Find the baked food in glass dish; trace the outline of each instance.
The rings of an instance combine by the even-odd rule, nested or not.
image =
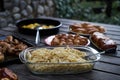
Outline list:
[[[85,22],[83,23],[76,23],[69,26],[69,31],[73,33],[80,34],[81,35],[88,36],[93,33],[95,32],[99,32],[104,33],[105,32],[105,28],[102,26],[89,23]]]
[[[52,46],[67,46],[65,45],[74,46],[88,46],[90,43],[89,39],[86,37],[75,34],[67,34],[63,33],[61,34],[53,35],[46,38],[45,41],[46,44]]]
[[[84,59],[84,56],[88,55],[97,54],[98,52],[98,51],[90,47],[32,47],[28,48],[20,53],[19,56],[20,60],[24,63],[31,72],[35,74],[73,74],[87,72],[92,70],[95,64],[95,62],[99,60],[100,58],[100,54],[96,55],[95,55],[88,60]]]

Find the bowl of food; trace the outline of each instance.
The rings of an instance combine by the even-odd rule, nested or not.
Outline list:
[[[59,31],[60,26],[62,26],[62,23],[60,21],[52,19],[38,18],[34,18],[32,19],[28,19],[20,20],[16,22],[16,26],[18,27],[18,31],[23,34],[34,35],[36,34],[36,31],[38,27],[42,27],[40,29],[40,34],[43,35],[49,35],[58,33]]]
[[[97,54],[99,52],[94,49],[90,47],[73,47],[75,48],[71,47],[41,47],[43,48],[39,47],[31,47],[29,48],[28,48],[20,53],[19,57],[21,61],[25,64],[30,71],[35,74],[71,74],[87,72],[92,70],[96,61],[98,61],[100,59],[100,55],[99,54],[92,57],[88,60],[84,58],[85,56],[93,54]]]

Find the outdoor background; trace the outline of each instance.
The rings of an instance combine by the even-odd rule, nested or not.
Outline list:
[[[111,24],[120,25],[120,0],[55,0],[56,6],[56,16],[58,17],[65,18],[76,19],[85,21],[96,22]],[[106,11],[107,7],[108,9],[106,13]]]
[[[84,21],[93,22],[104,23],[109,24],[120,25],[120,0],[0,0],[0,28],[11,27],[15,26],[15,23],[19,20],[23,19],[36,18],[41,18],[41,16],[52,17],[62,18],[71,19],[79,20]]]

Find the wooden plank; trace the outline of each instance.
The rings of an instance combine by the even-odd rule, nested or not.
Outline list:
[[[117,46],[120,46],[120,41],[118,40],[113,40],[116,42]]]
[[[58,18],[48,17],[43,17],[45,16],[41,17],[42,18],[54,19],[60,21],[64,24],[65,24],[69,25],[77,22],[77,23],[88,22],[88,21],[75,20],[69,19]],[[108,27],[109,29],[112,28],[116,30],[118,30],[116,29],[120,30],[120,26],[118,25],[107,24],[103,23],[91,22],[90,23],[98,25],[96,24],[98,24],[102,26]],[[114,27],[116,28],[113,28]]]
[[[119,80],[120,78],[120,76],[113,74],[108,73],[96,70],[93,70],[90,72],[78,74],[63,75],[48,75],[50,74],[46,75],[34,75],[28,71],[28,69],[22,64],[13,64],[15,65],[8,66],[8,68],[14,71],[18,76],[20,80]]]
[[[115,31],[120,32],[119,28],[117,28],[118,26],[114,26],[116,27],[112,26],[115,28],[106,28],[105,27],[106,31]],[[120,27],[120,26],[119,26],[119,27]]]
[[[117,48],[118,51],[120,51],[120,45],[118,45]]]
[[[111,29],[116,30],[118,31],[119,28],[120,30],[120,26],[116,25],[112,25],[108,24],[97,23],[89,22],[89,23],[97,25],[103,26],[108,30],[113,30]],[[80,21],[72,20],[70,21],[66,20],[68,21],[64,20],[66,21],[61,21],[64,25],[68,25],[68,26],[75,23],[82,23],[87,21]],[[114,27],[114,28],[113,29],[113,27]]]
[[[108,73],[96,70],[92,70],[91,72],[83,74],[80,74],[81,77],[83,77],[94,80],[119,80],[120,78],[120,76],[118,75]]]
[[[115,54],[107,54],[107,55],[115,57],[120,58],[120,50],[117,50]]]
[[[120,60],[119,62],[120,58],[120,57],[112,56],[108,56],[109,54],[109,52],[107,56],[107,54],[105,55],[101,55],[101,57],[100,61],[103,62],[109,63],[112,64],[119,65],[120,67]]]
[[[106,33],[106,37],[107,36],[113,39],[120,40],[120,39],[119,35],[115,34],[114,35],[112,34]]]
[[[34,75],[28,71],[28,69],[23,65],[25,64],[15,64],[7,67],[12,70],[18,75],[19,79],[20,80],[89,80],[91,79],[87,79],[83,77],[81,77],[78,75],[52,75],[48,74],[44,75]]]
[[[12,33],[8,31],[7,32],[2,30],[0,30],[0,34],[7,35],[11,35]]]
[[[109,32],[104,32],[108,35],[113,35],[120,36],[119,32],[113,31],[107,31]]]
[[[100,62],[96,62],[94,69],[102,71],[109,73],[116,74],[116,75],[120,75],[120,71],[118,70],[120,70],[120,66],[112,64]]]

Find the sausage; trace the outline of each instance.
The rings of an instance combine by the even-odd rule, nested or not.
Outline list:
[[[1,69],[0,70],[0,80],[18,80],[18,77],[14,72],[7,68],[3,68]]]
[[[0,40],[0,52],[3,54],[12,55],[16,55],[16,53],[19,53],[21,51],[28,47],[28,46],[21,42],[16,39],[12,39],[14,38],[11,36],[6,36],[8,37],[4,40]],[[17,55],[18,55],[19,54],[17,54]]]
[[[0,51],[0,62],[4,61],[4,53],[3,55]]]
[[[51,41],[51,45],[53,46],[57,46],[68,45],[86,45],[87,43],[87,38],[77,35],[69,34],[59,34],[54,36],[56,37],[52,39],[54,40]],[[81,40],[82,38],[82,42]]]

